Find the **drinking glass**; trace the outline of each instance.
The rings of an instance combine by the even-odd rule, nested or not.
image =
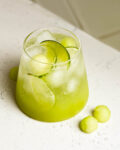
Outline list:
[[[89,94],[87,77],[84,62],[82,53],[81,44],[78,38],[72,32],[62,28],[54,28],[50,28],[38,29],[29,34],[24,41],[22,55],[19,67],[19,71],[17,80],[16,91],[16,101],[20,109],[26,114],[30,117],[37,120],[49,122],[55,122],[65,120],[72,117],[83,109],[88,99],[88,94]]]

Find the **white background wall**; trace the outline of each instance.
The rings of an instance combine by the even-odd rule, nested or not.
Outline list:
[[[82,29],[95,37],[106,43],[119,50],[120,50],[120,0],[33,0],[33,1],[38,3],[42,6],[46,8],[51,11],[60,16],[71,23]]]

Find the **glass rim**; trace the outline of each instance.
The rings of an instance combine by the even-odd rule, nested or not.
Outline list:
[[[42,28],[38,28],[29,33],[24,40],[23,45],[23,49],[26,55],[32,60],[38,63],[50,65],[55,66],[63,65],[68,63],[72,61],[71,60],[75,59],[77,56],[77,54],[78,56],[81,50],[81,40],[71,31],[62,27],[58,27],[54,26],[56,27],[50,27]],[[66,31],[72,35],[79,44],[79,47],[77,48],[78,50],[73,57],[72,57],[66,61],[65,62],[55,63],[46,63],[41,61],[35,60],[33,57],[32,59],[32,55],[31,57],[28,52],[25,50],[28,48],[25,48],[25,45],[29,37],[33,34],[38,31],[49,30],[51,29],[56,29],[61,30],[59,29]]]

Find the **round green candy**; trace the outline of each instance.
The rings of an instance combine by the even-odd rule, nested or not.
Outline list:
[[[77,47],[77,44],[74,38],[67,36],[69,37],[66,37],[61,40],[61,44],[65,47],[73,47],[71,48],[76,47]]]
[[[16,66],[12,68],[11,69],[10,71],[9,74],[10,79],[16,81],[17,80],[18,70],[18,66]]]
[[[108,121],[110,119],[111,113],[108,107],[104,105],[100,105],[96,107],[93,111],[93,115],[97,120],[97,121],[102,123]]]
[[[91,116],[88,116],[84,118],[80,123],[80,128],[82,131],[86,133],[90,133],[94,131],[98,128],[98,123],[96,119],[95,118]]]

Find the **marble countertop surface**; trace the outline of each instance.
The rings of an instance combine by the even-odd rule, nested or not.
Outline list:
[[[28,0],[1,0],[0,3],[0,150],[68,150],[97,150],[120,150],[120,82],[120,53],[114,49],[110,47],[103,44],[79,29],[71,25],[65,21],[38,5]],[[88,76],[89,85],[90,93],[89,100],[84,110],[80,113],[71,119],[64,121],[56,123],[46,123],[33,120],[28,117],[21,112],[16,105],[14,99],[14,95],[15,83],[9,79],[8,75],[10,68],[14,66],[19,64],[19,60],[22,52],[22,46],[23,40],[28,33],[37,28],[40,28],[48,25],[53,26],[57,26],[64,27],[74,32],[81,39],[83,52],[87,70]],[[100,104],[104,104],[108,106],[111,110],[112,114],[111,118],[109,122],[103,124],[99,124],[99,127],[97,131],[91,134],[85,134],[80,131],[78,127],[78,123],[82,118],[91,113],[92,108]]]

